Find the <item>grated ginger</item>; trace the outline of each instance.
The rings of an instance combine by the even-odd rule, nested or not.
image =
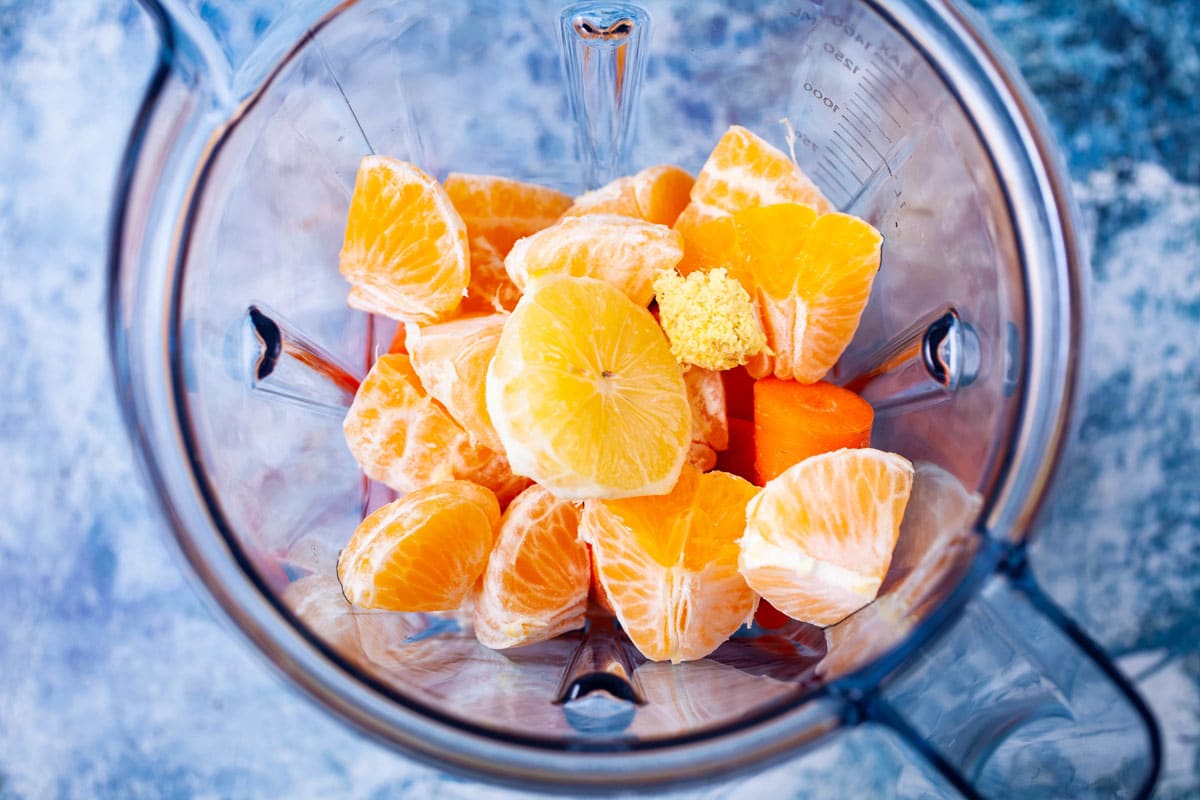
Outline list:
[[[672,353],[679,362],[713,370],[725,370],[746,363],[748,359],[766,349],[766,337],[751,299],[745,288],[722,267],[705,272],[698,271],[684,277],[674,270],[660,270],[652,283],[657,300],[661,325],[669,340]]]

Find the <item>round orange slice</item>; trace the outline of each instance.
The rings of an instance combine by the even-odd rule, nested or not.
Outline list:
[[[346,599],[360,608],[415,612],[449,611],[460,606],[485,568],[501,515],[497,498],[487,489],[467,481],[453,481],[426,486],[380,508],[363,520],[339,557],[337,572]]]
[[[914,470],[910,462],[897,454],[867,448],[840,450],[804,459],[769,482],[747,507],[745,532],[740,541],[739,569],[750,587],[780,611],[793,618],[820,626],[833,625],[874,600],[887,572],[912,487]]]
[[[591,214],[566,219],[516,243],[505,259],[506,270],[517,286],[523,290],[534,280],[550,275],[597,278],[611,284],[640,306],[647,306],[655,294],[652,283],[658,271],[672,269],[683,256],[682,236],[671,228],[631,217],[609,214]]]
[[[441,185],[413,164],[384,156],[366,156],[359,165],[338,266],[342,274],[352,285],[349,301],[353,307],[407,321],[430,322],[451,315],[461,303],[470,275],[466,227]]]
[[[753,617],[757,598],[738,571],[738,538],[744,530],[746,507],[757,490],[749,481],[721,472],[705,473],[686,465],[676,486],[664,497],[639,497],[616,500],[588,500],[581,522],[580,536],[591,545],[598,578],[617,617],[633,644],[650,660],[679,662],[704,658]]]
[[[505,325],[487,375],[487,409],[514,470],[537,481],[558,496],[575,499],[664,494],[676,483],[691,440],[691,414],[683,378],[665,336],[651,314],[609,284],[592,278],[550,277],[537,281],[523,297]]]
[[[514,499],[501,518],[497,540],[475,595],[474,614],[474,634],[483,645],[495,649],[505,649],[542,641],[583,626],[592,574],[587,546],[577,539],[581,510],[571,501],[558,499],[543,487],[533,485]]]

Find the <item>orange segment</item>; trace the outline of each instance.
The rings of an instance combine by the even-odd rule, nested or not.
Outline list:
[[[744,286],[754,299],[771,354],[764,352],[749,359],[748,370],[756,377],[768,375],[810,383],[821,379],[853,339],[881,260],[882,237],[871,225],[857,218],[837,212],[820,215],[804,205],[787,203],[749,209],[701,224],[688,234],[681,271],[710,270],[723,267]]]
[[[542,641],[583,626],[592,574],[588,549],[577,537],[581,510],[570,501],[557,499],[543,487],[533,485],[513,500],[501,519],[498,537],[475,595],[474,624],[475,635],[482,644],[493,649],[503,649]]]
[[[501,256],[506,255],[515,241],[552,225],[572,203],[572,197],[550,188],[496,176],[452,173],[444,181],[445,190],[464,221],[471,237],[481,237],[487,240]]]
[[[503,504],[529,485],[529,481],[513,474],[505,457],[481,445],[472,443],[468,434],[436,401],[426,395],[407,355],[389,354],[379,358],[363,381],[343,422],[343,428],[348,446],[365,474],[400,492],[409,492],[430,484],[456,479],[472,480],[494,491]]]
[[[466,228],[443,188],[432,178],[412,164],[383,156],[366,156],[360,165],[349,211],[346,231],[338,265],[342,274],[352,285],[349,303],[354,307],[406,321],[431,322],[454,313],[468,285],[469,269]]]
[[[588,500],[579,529],[581,537],[592,545],[597,574],[618,619],[636,648],[649,659],[677,662],[702,658],[712,652],[753,615],[757,599],[737,570],[738,538],[743,532],[746,506],[757,490],[748,481],[720,472],[703,473],[687,465],[672,491],[663,497],[638,497],[621,500]]]
[[[724,385],[719,372],[690,366],[683,373],[692,419],[689,463],[703,471],[713,468],[716,464],[717,452],[725,450],[729,445],[729,430],[726,417]]]
[[[498,313],[489,315],[461,317],[447,322],[422,327],[407,325],[407,348],[411,358],[411,365],[425,391],[444,406],[452,418],[467,431],[472,440],[498,453],[503,453],[503,446],[492,424],[486,405],[486,373],[508,314]]]
[[[683,256],[682,237],[670,228],[630,217],[610,214],[592,214],[567,218],[555,225],[517,242],[505,259],[506,270],[517,286],[524,290],[533,280],[550,275],[597,278],[611,284],[640,306],[647,306],[654,295],[652,280],[659,270],[672,269]]]
[[[687,171],[672,165],[661,165],[643,170],[634,176],[633,189],[640,217],[648,221],[669,226],[673,224],[690,200],[690,192],[694,184],[694,179]]]
[[[761,354],[752,358],[747,367],[756,378],[772,373],[779,378],[811,383],[821,379],[843,353],[855,334],[880,264],[882,237],[870,224],[852,216],[833,212],[819,217],[810,209],[792,203],[748,210],[735,215],[744,283],[754,285],[761,319],[773,355]]]
[[[576,216],[599,213],[615,214],[639,218],[649,222],[670,226],[674,224],[680,213],[688,203],[694,180],[690,174],[678,167],[670,165],[662,165],[645,169],[632,176],[621,177],[600,188],[577,197],[564,216]]]
[[[461,604],[484,569],[501,516],[497,498],[485,488],[466,481],[450,481],[424,487],[382,507],[364,519],[339,557],[337,573],[347,600],[361,608],[416,612],[451,611]]]
[[[550,277],[537,281],[523,297],[505,325],[487,376],[487,409],[515,471],[532,478],[559,496],[577,499],[666,493],[675,484],[690,442],[691,417],[684,381],[665,337],[651,314],[605,282],[590,278]]]
[[[779,203],[797,203],[810,206],[822,214],[832,208],[819,189],[786,154],[742,126],[731,126],[718,142],[697,177],[690,194],[690,206],[676,226],[682,229],[711,218],[755,207]]]
[[[613,607],[602,584],[599,579],[599,575],[596,566],[594,550],[590,545],[586,545],[588,550],[591,575],[589,599],[594,606],[610,615],[614,615]]]
[[[746,530],[740,541],[739,569],[751,587],[778,610],[798,620],[824,626],[837,623],[874,599],[887,572],[913,482],[913,466],[899,455],[871,449],[845,449],[808,458],[769,482],[746,508]]]
[[[464,313],[490,313],[496,311],[512,311],[520,297],[520,291],[506,273],[502,255],[486,238],[476,236],[469,239],[471,274],[466,296],[459,309]]]
[[[722,267],[730,268],[740,261],[736,248],[736,235],[732,216],[728,215],[688,222],[696,217],[690,206],[674,227],[684,235],[684,256],[678,267],[679,272],[685,276],[695,271],[712,269]]]
[[[952,474],[929,462],[916,462],[914,466],[913,488],[886,578],[874,603],[835,626],[825,629],[827,653],[817,668],[818,675],[837,677],[859,668],[897,644],[962,577],[973,558],[981,541],[972,528],[982,504],[981,495],[967,490]]]

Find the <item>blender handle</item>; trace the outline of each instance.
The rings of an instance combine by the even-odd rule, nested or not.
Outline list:
[[[1102,649],[1041,590],[1030,572],[1023,547],[1014,548],[1003,572],[993,576],[944,636],[918,649],[908,668],[856,702],[862,721],[873,721],[892,729],[965,797],[1064,797],[1068,796],[1149,797],[1161,767],[1162,744],[1158,726],[1147,705]]]

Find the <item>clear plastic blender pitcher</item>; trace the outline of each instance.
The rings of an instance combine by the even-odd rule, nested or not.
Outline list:
[[[144,1],[162,37],[161,58],[132,134],[119,190],[112,245],[111,329],[115,367],[129,427],[186,559],[223,612],[280,671],[331,711],[381,741],[454,770],[519,785],[587,790],[705,780],[794,755],[844,726],[866,721],[891,727],[965,795],[1126,796],[1148,793],[1160,764],[1158,733],[1144,705],[1099,649],[1038,591],[1027,568],[1024,541],[1067,436],[1080,353],[1084,268],[1065,179],[1029,94],[962,10],[939,0],[797,0],[773,3],[599,2],[301,2],[267,11],[184,0]],[[741,124],[786,148],[839,209],[868,218],[885,236],[883,263],[861,328],[831,378],[856,389],[877,408],[873,446],[900,452],[918,464],[914,495],[880,599],[839,625],[746,629],[705,660],[675,666],[644,661],[605,618],[555,641],[500,653],[482,648],[456,616],[364,612],[346,606],[333,575],[336,556],[363,515],[390,495],[364,480],[341,438],[340,415],[394,324],[347,308],[337,265],[350,192],[361,156],[377,152],[413,161],[439,177],[451,170],[513,176],[576,193],[644,166],[673,162],[694,172],[730,124]]]

